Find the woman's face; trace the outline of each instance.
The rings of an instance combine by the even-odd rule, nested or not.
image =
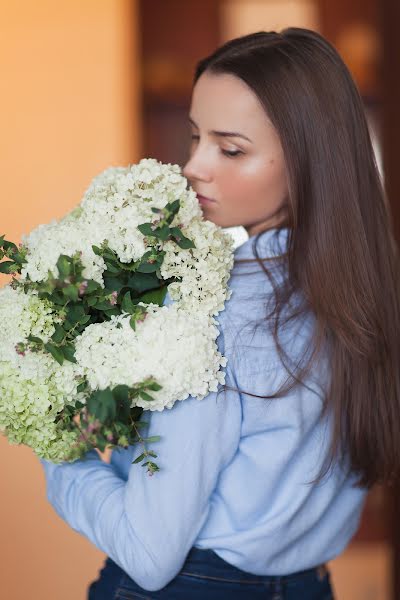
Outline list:
[[[241,79],[229,74],[213,74],[206,71],[200,77],[194,87],[189,119],[192,127],[192,140],[190,158],[182,171],[199,197],[204,217],[222,227],[243,225],[250,236],[281,224],[285,218],[288,190],[283,152],[278,135],[255,94]],[[202,196],[213,201],[203,202]]]

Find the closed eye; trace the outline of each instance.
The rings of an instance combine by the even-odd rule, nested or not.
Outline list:
[[[235,150],[231,151],[220,148],[222,154],[230,158],[235,157],[241,154],[243,154],[243,151],[239,150]],[[191,138],[194,141],[198,141],[200,138],[200,136],[192,133]]]
[[[225,156],[232,157],[239,156],[237,155],[243,154],[243,152],[239,150],[231,151],[226,150],[222,149],[221,150],[222,154],[226,155]]]

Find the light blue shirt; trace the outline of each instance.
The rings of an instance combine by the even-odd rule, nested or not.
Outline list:
[[[330,560],[341,553],[357,529],[366,492],[354,486],[355,478],[337,466],[318,484],[309,484],[318,474],[328,452],[332,424],[329,415],[318,423],[322,406],[321,393],[329,378],[328,361],[321,360],[307,379],[307,387],[297,386],[285,396],[277,399],[261,399],[230,390],[211,393],[201,400],[191,397],[161,412],[145,412],[142,418],[149,423],[146,435],[161,435],[161,441],[149,445],[158,455],[157,462],[161,470],[150,477],[145,468],[131,462],[141,453],[139,445],[113,451],[110,465],[102,461],[94,449],[81,460],[57,465],[41,459],[47,482],[47,497],[60,517],[118,564],[138,585],[149,591],[160,590],[178,574],[191,547],[213,550],[226,561],[245,571],[258,575],[290,574]],[[234,266],[229,283],[234,292],[217,318],[221,332],[217,340],[219,349],[228,359],[226,384],[254,394],[263,395],[274,393],[287,375],[278,355],[273,338],[266,325],[267,298],[271,293],[271,282],[259,264],[242,263]],[[315,320],[310,316],[290,323],[282,333],[281,339],[293,362],[306,355]],[[270,258],[284,251],[288,229],[265,231],[258,244],[261,258]],[[253,258],[253,235],[234,251],[237,259]],[[285,260],[265,261],[276,281],[286,274]]]

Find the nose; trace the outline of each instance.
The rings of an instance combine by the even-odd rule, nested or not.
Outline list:
[[[199,154],[198,149],[191,154],[189,159],[185,165],[182,172],[185,177],[190,181],[195,181],[212,182],[212,172],[211,167],[205,156]]]

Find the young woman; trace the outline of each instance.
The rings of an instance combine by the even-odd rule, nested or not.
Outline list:
[[[225,393],[210,393],[204,400],[188,399],[168,411],[150,413],[149,433],[163,436],[158,447],[164,468],[151,479],[131,463],[137,448],[113,451],[111,464],[103,463],[95,450],[76,463],[56,465],[44,461],[49,499],[60,516],[109,556],[98,580],[90,586],[89,599],[251,600],[327,600],[333,596],[326,563],[342,552],[357,529],[366,492],[375,482],[391,482],[399,477],[400,351],[399,261],[359,94],[342,60],[328,42],[312,31],[292,27],[281,32],[259,32],[230,41],[197,65],[189,118],[193,127],[191,154],[183,172],[198,194],[206,218],[223,227],[243,225],[250,238],[235,250],[235,264],[229,284],[234,292],[219,316],[219,348],[228,359]]]

